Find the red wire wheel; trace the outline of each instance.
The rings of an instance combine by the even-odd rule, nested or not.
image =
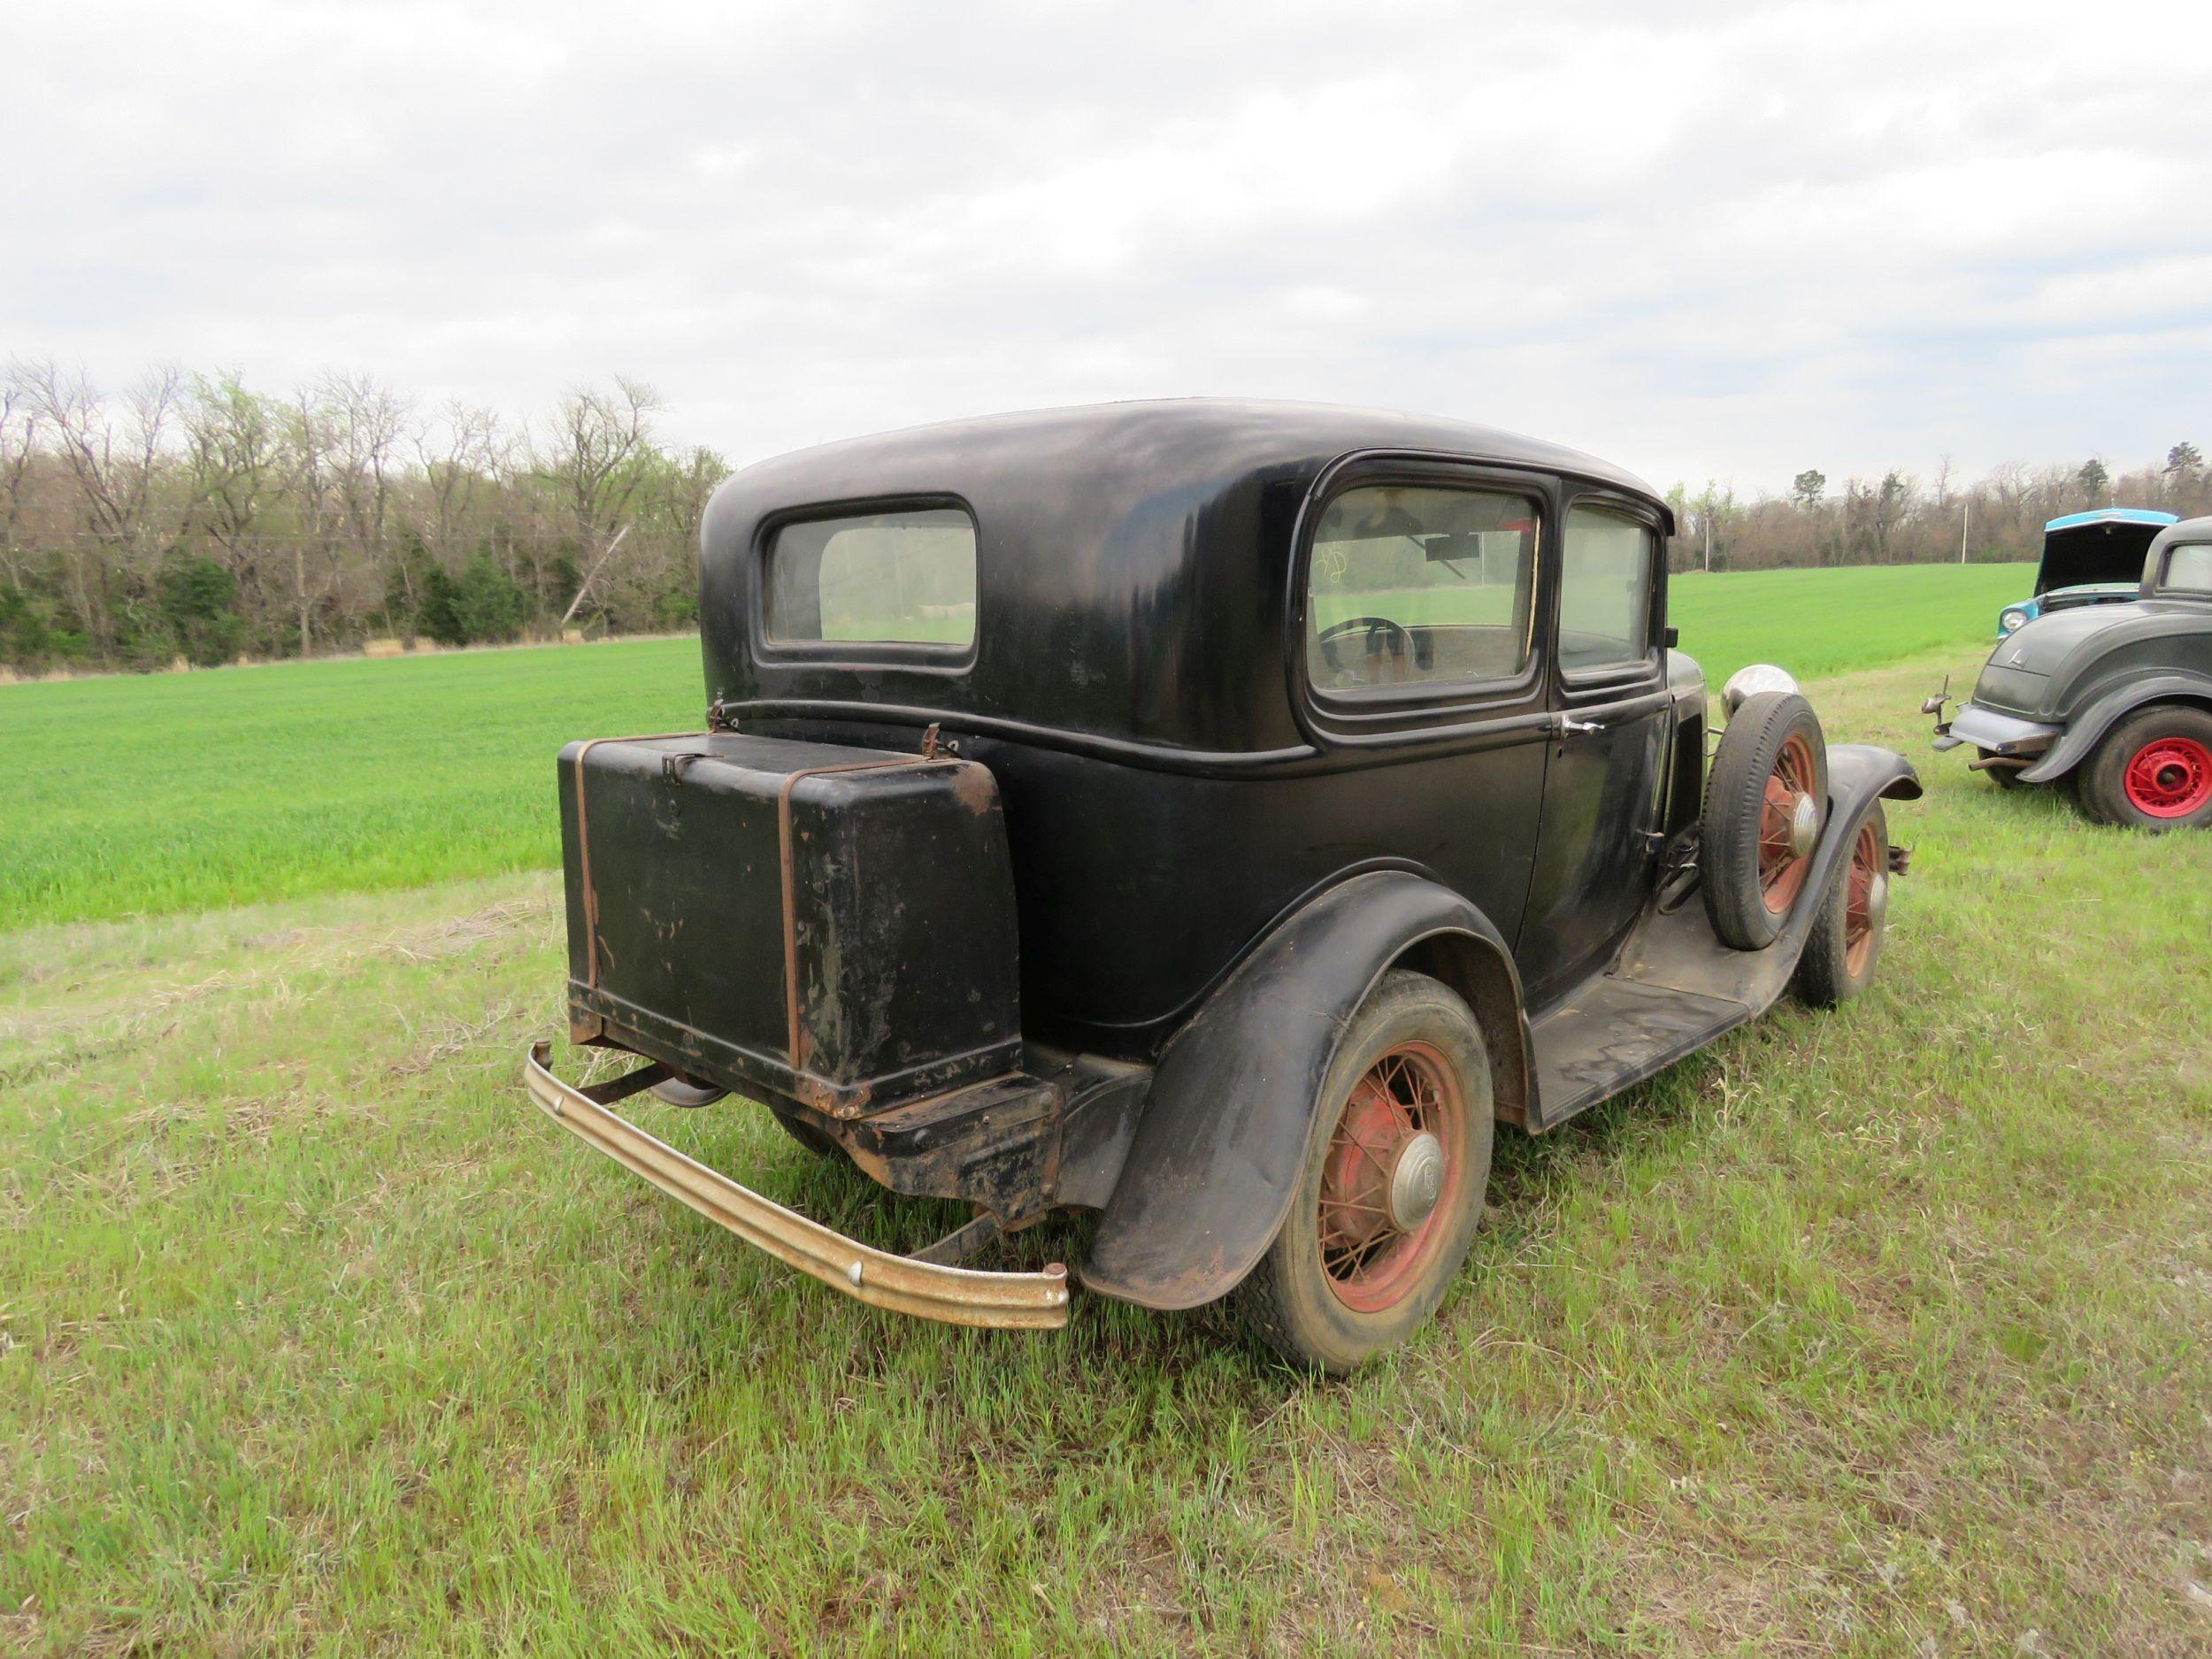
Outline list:
[[[1467,1102],[1454,1068],[1434,1046],[1418,1041],[1402,1043],[1379,1056],[1355,1084],[1341,1110],[1324,1160],[1318,1198],[1317,1237],[1328,1287],[1344,1305],[1359,1312],[1377,1312],[1394,1307],[1425,1279],[1449,1217],[1457,1213],[1466,1178]]]
[[[2129,803],[2146,816],[2162,819],[2183,818],[2204,808],[2212,799],[2212,749],[2189,736],[2171,734],[2156,736],[2136,750],[2125,764],[2122,782]]]
[[[1851,862],[1848,867],[1844,933],[1846,971],[1854,980],[1864,979],[1876,944],[1881,922],[1874,899],[1878,887],[1886,879],[1887,858],[1886,839],[1873,815],[1863,820],[1855,837]]]
[[[1868,805],[1847,833],[1847,856],[1819,898],[1791,984],[1799,999],[1814,1008],[1837,1009],[1863,994],[1872,981],[1882,950],[1890,895],[1891,856],[1885,813],[1878,801]]]
[[[1770,913],[1778,916],[1786,912],[1802,887],[1809,866],[1811,848],[1803,826],[1809,822],[1816,826],[1819,804],[1814,758],[1809,741],[1802,733],[1793,733],[1784,743],[1766,781],[1758,847],[1759,882],[1762,900]]]
[[[1742,700],[1728,720],[1708,771],[1699,838],[1699,870],[1707,913],[1720,941],[1734,949],[1763,949],[1772,943],[1802,900],[1827,807],[1826,743],[1816,713],[1800,693],[1775,691],[1755,694]]]

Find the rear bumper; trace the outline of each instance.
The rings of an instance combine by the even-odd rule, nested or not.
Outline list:
[[[1996,755],[2027,757],[2041,753],[2063,733],[2064,727],[2000,713],[1969,702],[1949,722],[1939,726],[1934,747],[1947,749],[1969,743]]]
[[[706,1217],[826,1284],[872,1306],[943,1322],[981,1327],[1056,1328],[1067,1323],[1069,1294],[1065,1270],[1057,1263],[1039,1272],[995,1272],[938,1264],[877,1250],[785,1208],[695,1161],[626,1120],[586,1091],[560,1080],[549,1069],[549,1045],[540,1041],[530,1050],[523,1077],[532,1102],[570,1132]]]

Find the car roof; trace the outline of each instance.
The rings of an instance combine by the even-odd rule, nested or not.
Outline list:
[[[1317,470],[1345,454],[1371,450],[1423,452],[1526,467],[1604,483],[1664,505],[1650,484],[1626,470],[1576,449],[1474,422],[1405,412],[1298,401],[1192,397],[1065,406],[958,419],[830,442],[772,457],[739,471],[724,487],[745,491],[755,479],[785,480],[800,488],[918,455],[942,457],[954,471],[959,457],[988,458],[995,470],[1024,465],[1118,482],[1132,500],[1148,493],[1164,450],[1173,450],[1187,478],[1195,459],[1225,482],[1262,469],[1276,474],[1303,463]]]
[[[1466,461],[1504,473],[1556,478],[1642,505],[1666,532],[1673,526],[1665,502],[1635,474],[1579,450],[1471,422],[1308,403],[1193,398],[1048,409],[954,421],[831,443],[764,460],[735,473],[718,488],[703,521],[700,620],[710,695],[733,708],[869,704],[939,715],[979,731],[985,720],[1192,752],[1273,751],[1304,742],[1290,699],[1293,557],[1303,503],[1347,457]],[[976,526],[979,595],[974,645],[966,661],[858,643],[838,650],[757,648],[752,629],[759,549],[782,522],[849,511],[953,503],[965,509]]]
[[[2044,527],[2046,533],[2101,524],[2118,524],[2166,526],[2177,523],[2178,515],[2156,510],[2113,507],[2064,515],[2047,521]]]

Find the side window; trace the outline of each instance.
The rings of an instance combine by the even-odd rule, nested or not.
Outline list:
[[[1562,670],[1570,672],[1642,662],[1649,654],[1649,611],[1656,537],[1648,526],[1624,515],[1599,508],[1577,506],[1568,512],[1563,538],[1558,653]]]
[[[1317,523],[1310,561],[1306,650],[1310,681],[1324,693],[1350,693],[1510,679],[1529,662],[1531,599],[1540,509],[1531,498],[1493,491],[1421,486],[1385,485],[1348,489],[1331,501]]]
[[[2168,552],[2162,587],[2164,590],[2193,595],[2212,595],[2212,542],[2177,545]]]

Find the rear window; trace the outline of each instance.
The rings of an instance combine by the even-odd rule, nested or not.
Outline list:
[[[2169,551],[2163,587],[2169,591],[2212,595],[2212,542],[2177,545]]]
[[[974,641],[977,587],[975,532],[968,514],[956,507],[929,507],[787,523],[775,531],[766,552],[764,630],[769,641],[779,643],[826,641],[963,647]]]

